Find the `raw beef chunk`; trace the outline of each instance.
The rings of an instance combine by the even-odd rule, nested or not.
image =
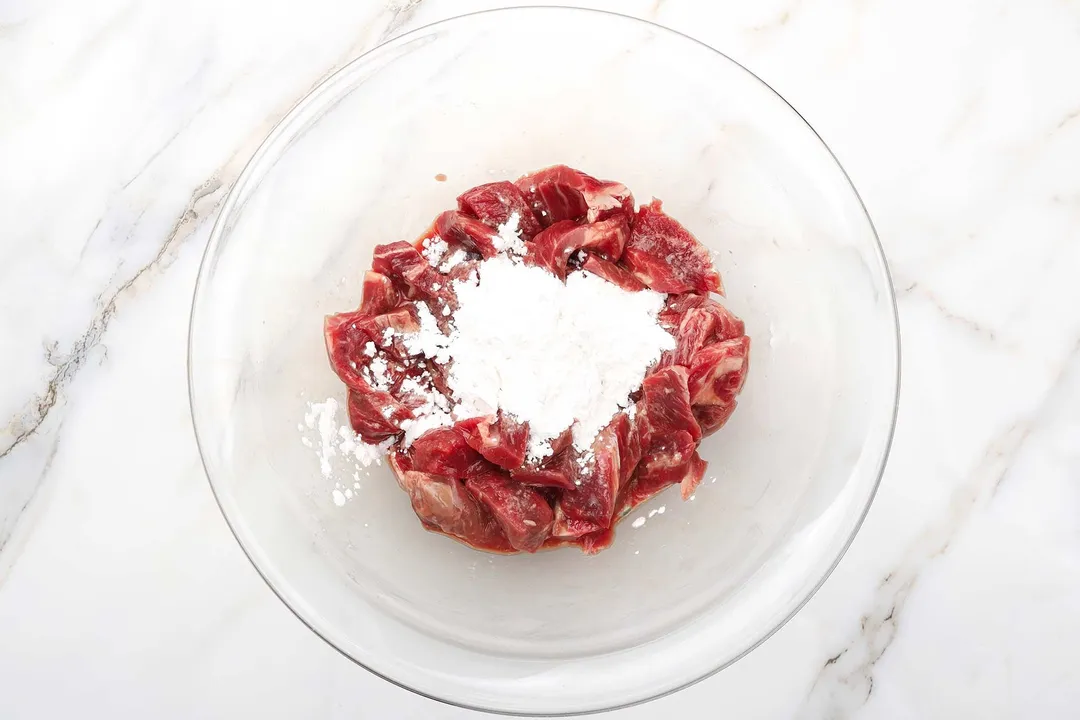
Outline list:
[[[541,462],[526,462],[520,467],[512,471],[512,478],[521,483],[535,486],[575,490],[579,473],[579,469],[576,462],[576,454],[569,448],[564,448]]]
[[[689,362],[688,391],[694,405],[727,405],[732,404],[743,385],[748,367],[749,339],[746,335],[737,338],[717,343],[701,349]]]
[[[427,431],[413,442],[410,451],[411,464],[414,469],[434,474],[460,478],[465,477],[466,471],[480,459],[480,455],[468,445],[462,432],[452,427],[442,427]]]
[[[367,271],[365,275],[362,290],[362,298],[359,312],[365,315],[374,316],[387,313],[396,308],[402,299],[401,295],[394,286],[392,281],[386,276],[373,271]]]
[[[435,224],[438,235],[448,243],[456,243],[476,252],[486,259],[493,257],[499,253],[493,241],[497,236],[495,230],[476,219],[457,211],[447,211],[438,216]]]
[[[466,442],[488,461],[508,470],[520,468],[525,460],[529,432],[527,423],[520,423],[513,416],[500,412],[496,417],[474,418],[462,421],[457,425],[464,435]]]
[[[636,277],[652,289],[662,293],[711,292],[723,293],[720,276],[713,267],[708,250],[681,225],[662,211],[660,201],[654,200],[651,204],[641,207],[635,217],[631,234],[623,255],[623,261]]]
[[[529,258],[531,262],[547,269],[561,278],[565,277],[570,256],[579,249],[584,249],[609,260],[618,260],[622,253],[629,234],[629,225],[624,217],[615,217],[591,224],[581,225],[571,221],[560,221],[549,227],[535,237],[530,247]]]
[[[518,214],[518,231],[524,240],[530,240],[541,231],[541,225],[533,213],[530,204],[521,191],[513,182],[501,181],[475,187],[465,192],[457,198],[458,206],[461,212],[476,218],[491,228],[497,228],[507,222],[514,213]]]
[[[412,414],[408,407],[386,392],[368,389],[350,389],[348,394],[347,409],[352,428],[366,443],[378,444],[400,433],[400,423],[404,420],[412,418]]]
[[[598,276],[628,291],[635,292],[645,289],[645,285],[638,280],[633,274],[619,265],[589,253],[582,265],[582,269]]]
[[[618,434],[618,428],[612,424],[599,433],[593,443],[591,452],[592,458],[588,472],[583,472],[576,487],[563,493],[561,501],[562,510],[568,520],[594,524],[598,528],[607,528],[611,525],[620,483],[620,464]]]
[[[509,542],[518,551],[535,552],[550,536],[554,518],[553,511],[543,496],[535,490],[512,480],[507,473],[493,468],[472,470],[464,483],[469,492],[486,507],[499,524]]]
[[[602,181],[563,165],[557,165],[526,176],[517,181],[517,186],[521,189],[544,224],[548,225],[563,220],[581,220],[593,222],[617,215],[628,215],[633,212],[634,200],[629,190],[621,183]]]
[[[693,415],[688,384],[689,373],[683,366],[672,366],[657,371],[647,377],[643,383],[642,411],[638,420],[643,432],[643,447],[650,453],[655,445],[663,441],[665,437],[677,432],[686,432],[694,443],[701,437],[701,431]]]
[[[744,324],[720,304],[712,300],[708,300],[700,306],[689,309],[682,316],[676,334],[678,345],[672,361],[676,364],[689,367],[697,353],[710,343],[734,339],[742,337],[744,332]]]
[[[693,406],[693,412],[702,430],[703,437],[707,437],[721,428],[726,423],[733,413],[737,404],[734,400],[732,403],[727,405],[697,405]]]

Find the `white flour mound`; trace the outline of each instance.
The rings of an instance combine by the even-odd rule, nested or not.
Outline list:
[[[463,281],[455,285],[460,305],[453,318],[455,328],[439,347],[452,362],[449,382],[457,405],[455,416],[464,417],[490,414],[499,408],[530,424],[530,456],[541,457],[550,452],[550,441],[573,424],[574,445],[582,451],[590,447],[596,435],[628,401],[628,396],[641,385],[646,370],[659,359],[663,351],[674,348],[676,340],[656,322],[666,296],[652,291],[629,292],[590,273],[572,272],[564,283],[544,269],[527,266],[501,254],[482,263],[475,282]]]

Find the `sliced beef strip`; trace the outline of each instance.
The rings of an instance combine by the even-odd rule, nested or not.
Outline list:
[[[645,289],[645,285],[638,280],[634,275],[624,268],[614,263],[589,253],[582,265],[583,270],[598,276],[619,287],[630,292],[636,292]]]
[[[528,424],[519,422],[512,415],[500,411],[496,416],[484,418],[474,418],[458,422],[457,426],[464,435],[466,442],[489,462],[508,470],[520,468],[525,461],[529,432]]]
[[[738,403],[733,400],[730,404],[698,405],[693,405],[693,412],[702,430],[703,437],[707,437],[723,427],[730,418]]]
[[[694,450],[690,450],[679,462],[673,462],[673,456],[648,457],[642,462],[634,476],[629,482],[625,493],[620,497],[618,517],[623,518],[630,510],[676,484],[680,484],[683,500],[688,499],[702,480],[707,464]]]
[[[660,201],[655,200],[639,209],[634,219],[631,234],[623,255],[623,262],[639,280],[657,292],[670,293],[696,292],[701,293],[715,292],[723,294],[720,276],[713,267],[708,250],[683,226],[663,212]]]
[[[390,393],[374,390],[368,387],[358,389],[350,388],[348,394],[347,409],[351,427],[368,444],[378,444],[399,434],[401,421],[414,417],[409,407],[394,398]]]
[[[592,523],[601,528],[608,528],[611,524],[620,483],[620,461],[617,423],[611,423],[597,435],[591,448],[592,460],[588,467],[579,476],[580,483],[573,489],[564,492],[560,502],[561,508],[568,519]]]
[[[466,441],[464,434],[456,427],[440,427],[428,431],[414,440],[411,446],[409,455],[413,469],[424,472],[457,478],[464,478],[467,470],[479,460],[480,456]]]
[[[578,477],[577,455],[572,449],[565,447],[540,463],[527,462],[518,468],[512,471],[511,476],[518,482],[529,485],[541,487],[558,488],[565,490],[571,490],[575,488]]]
[[[658,370],[647,376],[642,385],[641,412],[638,413],[637,420],[641,433],[643,450],[647,455],[667,436],[677,432],[686,432],[695,443],[701,436],[701,430],[692,413],[688,384],[689,372],[681,366],[672,366]]]
[[[565,498],[560,498],[554,508],[554,521],[551,534],[552,538],[562,541],[572,541],[589,534],[604,530],[604,526],[595,521],[573,517],[566,513],[563,504]]]
[[[372,358],[366,351],[369,342],[380,348],[385,346],[384,331],[389,327],[397,333],[415,332],[419,327],[414,307],[404,306],[381,315],[371,316],[359,311],[327,316],[324,320],[324,338],[331,367],[338,376],[349,388],[366,389],[369,385],[362,375],[360,370],[370,364]]]
[[[543,495],[533,489],[512,480],[506,472],[490,467],[479,466],[470,471],[465,482],[466,488],[491,514],[499,524],[510,543],[517,551],[534,552],[541,547],[550,535],[554,518],[553,512]]]
[[[587,555],[594,555],[609,548],[612,544],[614,540],[615,534],[614,528],[608,528],[590,533],[581,537],[578,542],[583,552]]]
[[[743,336],[738,338],[713,344],[698,351],[691,360],[688,377],[688,390],[692,403],[696,405],[729,405],[733,404],[744,383],[749,362],[750,337]]]
[[[679,328],[683,315],[689,310],[704,304],[709,300],[708,296],[695,293],[683,293],[681,294],[669,294],[666,298],[664,308],[658,313],[658,321],[663,327],[673,333]]]
[[[717,342],[735,339],[743,336],[745,328],[743,322],[718,303],[708,300],[699,307],[689,309],[682,316],[676,335],[678,343],[672,363],[689,367],[699,352],[707,345]]]
[[[543,224],[548,225],[563,220],[582,220],[593,223],[617,215],[629,215],[633,213],[634,201],[631,192],[621,183],[600,180],[564,165],[556,165],[522,177],[515,183],[525,195]]]
[[[524,240],[530,240],[541,231],[541,226],[524,194],[513,182],[501,181],[477,186],[465,192],[456,199],[461,212],[476,218],[488,226],[495,229],[507,222],[515,212],[518,216],[518,231]]]
[[[445,279],[427,260],[413,244],[403,241],[376,246],[373,257],[373,270],[390,278],[397,288],[410,299],[423,298],[446,297]]]
[[[367,388],[368,385],[360,373],[361,368],[367,365],[371,359],[364,354],[366,343],[374,341],[370,334],[360,323],[371,316],[358,312],[329,315],[324,318],[324,339],[331,368],[349,388]]]
[[[516,548],[510,543],[498,522],[476,499],[459,480],[417,471],[411,470],[403,472],[400,482],[407,491],[414,511],[426,529],[453,537],[476,549],[492,552],[507,553],[515,552]]]
[[[457,211],[446,211],[438,216],[435,225],[438,235],[448,243],[457,243],[470,250],[477,252],[485,259],[491,258],[499,253],[494,241],[497,236],[495,230],[477,219]]]
[[[635,414],[633,420],[627,411],[619,412],[613,420],[612,424],[615,430],[620,461],[620,472],[619,479],[620,489],[625,486],[636,469],[642,457],[642,438],[636,422],[637,416],[635,406]]]
[[[390,312],[398,306],[402,300],[400,292],[395,288],[390,278],[380,273],[373,271],[366,271],[362,286],[362,297],[359,312],[368,315],[375,316]]]
[[[584,225],[568,220],[557,222],[538,234],[530,245],[527,260],[533,264],[547,269],[558,277],[565,278],[570,257],[577,250],[584,249],[612,261],[617,260],[622,253],[629,234],[629,226],[625,217],[620,216]]]

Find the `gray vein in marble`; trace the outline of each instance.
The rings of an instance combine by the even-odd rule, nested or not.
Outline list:
[[[387,25],[382,34],[379,41],[384,40],[396,34],[412,19],[423,0],[391,0],[387,7],[387,11],[392,13]]]
[[[1080,117],[1080,107],[1067,113],[1061,121],[1059,121],[1055,128],[1055,131],[1062,130],[1073,121],[1079,117]]]
[[[143,173],[184,133],[198,117],[204,106],[203,106],[190,115],[183,123],[147,160],[133,175],[122,184],[121,189],[125,190],[133,183],[142,176]]]
[[[82,248],[80,249],[79,260],[82,261],[85,257],[86,252],[90,248],[92,239],[100,227],[104,219],[104,216],[98,218],[93,227],[86,236],[83,242]]]
[[[940,315],[951,323],[958,326],[991,343],[998,342],[998,336],[994,330],[985,326],[950,309],[934,292],[917,282],[914,282],[896,293],[898,297],[915,296],[925,299]],[[1017,349],[1010,344],[1009,349]]]
[[[43,466],[36,481],[34,481],[30,495],[22,505],[15,513],[16,518],[21,516],[35,499],[51,469],[59,448],[60,433],[63,423],[61,422],[58,426],[48,451],[45,457]],[[5,580],[10,575],[10,571],[19,553],[15,553],[15,556],[9,559],[5,557],[6,563],[0,567],[0,588],[2,588]],[[0,536],[0,553],[4,550],[12,536],[10,534]]]
[[[0,459],[4,458],[29,437],[36,433],[86,360],[90,350],[97,346],[116,312],[118,303],[141,278],[153,271],[172,250],[192,235],[206,211],[200,212],[198,205],[205,198],[213,196],[223,185],[216,175],[193,192],[192,196],[155,256],[120,285],[106,298],[99,298],[98,304],[100,308],[88,327],[63,357],[59,356],[55,347],[46,347],[46,358],[54,370],[43,391],[27,403],[23,411],[9,422],[7,428],[10,432],[6,446],[0,452]],[[217,201],[207,210],[212,211]]]
[[[875,601],[870,612],[863,615],[855,639],[824,661],[810,688],[806,712],[802,717],[845,718],[868,702],[873,692],[875,667],[888,650],[896,636],[903,611],[922,574],[933,561],[946,553],[954,539],[965,526],[974,512],[992,500],[1009,475],[1015,459],[1056,403],[1068,401],[1057,392],[1067,382],[1070,372],[1080,371],[1080,338],[1062,363],[1056,375],[1029,414],[1000,433],[989,442],[980,462],[969,475],[969,480],[955,490],[946,512],[917,538],[904,554],[902,564],[886,574],[875,591]]]
[[[4,459],[38,432],[63,398],[64,393],[86,361],[90,352],[99,345],[106,330],[117,311],[117,305],[139,281],[162,266],[164,260],[201,226],[201,220],[214,211],[225,194],[218,191],[233,183],[254,148],[246,141],[192,195],[154,257],[105,297],[100,295],[96,304],[99,308],[86,329],[62,356],[55,345],[45,347],[46,360],[53,369],[44,389],[34,396],[6,425],[4,439],[0,441],[0,460]],[[389,13],[386,24],[373,40],[369,37],[348,48],[331,67],[310,85],[308,92],[360,53],[398,33],[413,17],[423,0],[391,0],[382,13]],[[184,131],[203,110],[204,106],[197,109],[123,186],[128,187],[143,174]],[[289,98],[288,103],[280,106],[267,116],[267,120],[253,129],[252,136],[257,143],[292,105],[295,99]],[[13,518],[17,519],[27,508],[40,489],[35,483]],[[93,36],[98,37],[119,18],[126,17],[132,5],[111,17],[104,30]],[[101,218],[87,236],[82,252],[86,249],[101,223]],[[0,527],[0,548],[10,535]],[[208,197],[213,201],[206,207],[200,207]]]

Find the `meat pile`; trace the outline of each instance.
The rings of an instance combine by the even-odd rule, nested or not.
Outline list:
[[[442,213],[418,241],[383,244],[375,249],[372,271],[365,273],[359,310],[326,317],[325,338],[332,368],[348,388],[349,423],[365,442],[387,447],[389,463],[424,527],[482,550],[509,554],[573,544],[592,554],[611,545],[614,527],[633,507],[676,484],[686,500],[701,481],[707,465],[696,452],[701,439],[721,428],[731,416],[747,373],[750,342],[742,322],[710,295],[724,292],[707,250],[655,201],[636,209],[632,193],[621,183],[602,181],[566,166],[553,166],[512,182],[496,182],[473,188],[459,196],[457,209]],[[571,427],[553,440],[542,459],[529,454],[529,422],[498,409],[485,416],[448,418],[453,390],[447,376],[454,359],[414,341],[423,321],[450,329],[458,302],[455,284],[475,277],[480,262],[511,252],[524,264],[544,269],[562,280],[574,272],[591,273],[632,293],[649,289],[666,296],[657,320],[674,338],[673,348],[664,352],[620,410],[585,449],[573,444]]]

